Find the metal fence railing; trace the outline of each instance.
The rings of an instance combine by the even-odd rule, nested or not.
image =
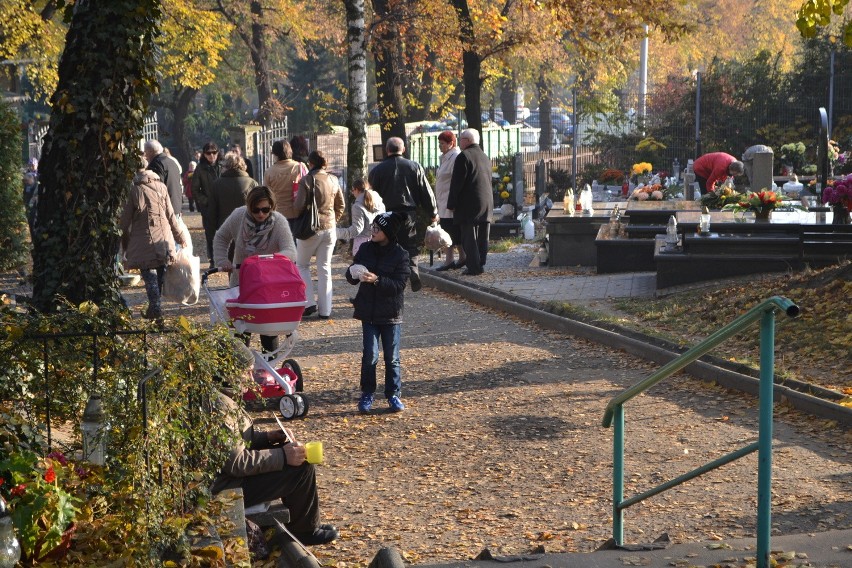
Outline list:
[[[288,122],[286,116],[283,121],[274,122],[270,127],[254,133],[253,147],[256,153],[255,157],[254,171],[255,179],[262,184],[265,172],[273,163],[271,152],[272,143],[279,140],[286,140],[288,137]]]

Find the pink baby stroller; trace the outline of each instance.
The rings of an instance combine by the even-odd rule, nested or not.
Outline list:
[[[285,420],[306,416],[309,402],[303,392],[303,379],[300,367],[295,360],[287,358],[297,339],[297,328],[306,305],[305,286],[296,266],[288,257],[280,254],[250,256],[240,266],[240,286],[222,289],[210,289],[207,284],[209,275],[218,272],[218,268],[207,270],[202,277],[202,286],[210,299],[211,323],[227,323],[236,333],[256,333],[266,335],[285,335],[277,350],[269,353],[261,353],[252,349],[255,358],[254,378],[261,386],[261,397],[266,398],[279,398],[279,411]],[[256,398],[255,392],[248,390],[243,395],[244,400],[250,401]]]

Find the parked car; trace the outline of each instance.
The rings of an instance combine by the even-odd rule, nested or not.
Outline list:
[[[553,110],[551,113],[551,125],[561,137],[561,141],[569,143],[573,136],[573,124],[571,115],[559,110]],[[533,110],[525,121],[527,125],[538,128],[541,127],[539,110]]]

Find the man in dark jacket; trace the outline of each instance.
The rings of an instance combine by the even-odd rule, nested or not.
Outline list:
[[[482,275],[487,256],[490,228],[490,224],[493,219],[492,162],[479,146],[479,132],[473,129],[466,129],[459,135],[459,145],[462,151],[456,159],[453,172],[447,206],[453,213],[454,222],[460,225],[461,243],[467,260],[466,268],[461,274],[472,275]]]
[[[210,219],[210,212],[209,201],[213,183],[221,176],[221,166],[217,163],[218,147],[214,142],[210,141],[204,145],[202,154],[192,178],[191,184],[191,190],[202,219],[206,242],[207,253],[211,268],[214,268],[213,257],[213,242],[217,228],[215,219]]]
[[[418,291],[421,287],[418,265],[418,255],[423,246],[426,229],[429,224],[437,222],[438,218],[435,196],[421,165],[402,156],[405,150],[403,139],[393,136],[386,143],[386,158],[371,170],[368,177],[371,187],[381,196],[387,211],[402,213],[405,217],[405,223],[399,234],[399,243],[409,254],[409,262],[411,269],[411,290]]]
[[[164,147],[156,140],[147,140],[144,144],[144,155],[148,163],[147,169],[156,173],[162,182],[167,186],[169,195],[175,215],[181,216],[183,193],[183,188],[181,176],[181,172],[177,163],[164,153]]]

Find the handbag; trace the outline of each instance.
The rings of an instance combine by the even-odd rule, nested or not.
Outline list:
[[[293,220],[292,225],[293,236],[297,239],[304,240],[314,236],[319,228],[319,215],[316,204],[315,187],[315,179],[312,175],[312,184],[309,190],[310,195],[306,197],[305,208],[300,215]]]

